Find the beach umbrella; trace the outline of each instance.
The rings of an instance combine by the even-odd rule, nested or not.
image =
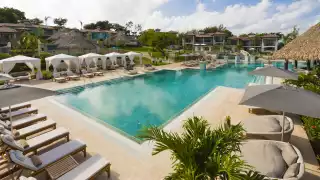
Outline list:
[[[29,101],[43,98],[48,96],[52,96],[58,94],[54,91],[52,91],[44,89],[30,87],[20,86],[14,86],[16,87],[0,90],[0,99],[1,99],[0,103],[0,107],[8,107],[9,105],[9,116],[11,124],[12,124],[11,110],[11,105],[19,104],[25,102]],[[12,128],[11,126],[11,130],[12,132]]]
[[[8,74],[6,74],[0,73],[0,81],[7,81],[15,79],[14,78]]]
[[[303,115],[316,118],[320,118],[320,109],[319,111],[320,103],[320,95],[310,91],[305,90],[301,88],[297,88],[289,86],[281,85],[277,85],[271,84],[273,85],[263,85],[249,86],[247,87],[243,96],[239,104],[240,105],[244,105],[258,107],[270,110],[277,111],[283,111],[282,134],[282,141],[283,139],[284,127],[285,117],[285,113],[291,113],[296,114]]]
[[[268,76],[272,77],[272,83],[273,81],[273,77],[275,77],[289,79],[297,80],[299,75],[291,71],[287,70],[286,70],[272,66],[268,66],[266,67],[258,68],[253,71],[249,72],[250,75]]]

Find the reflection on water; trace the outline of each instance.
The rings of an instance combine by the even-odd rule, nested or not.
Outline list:
[[[260,64],[237,65],[229,64],[215,70],[206,70],[202,71],[189,69],[178,71],[163,70],[152,74],[144,75],[127,80],[122,81],[111,84],[106,83],[100,86],[92,88],[87,88],[76,93],[60,95],[59,100],[77,109],[111,125],[132,136],[136,136],[142,127],[152,125],[159,126],[165,123],[183,110],[195,101],[217,86],[226,86],[236,88],[244,88],[248,82],[252,81],[254,77],[249,75],[248,72],[253,70],[257,67],[263,66]]]

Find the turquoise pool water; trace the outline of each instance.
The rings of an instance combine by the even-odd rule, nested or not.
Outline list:
[[[56,98],[61,102],[85,114],[133,139],[140,140],[136,138],[142,126],[160,126],[165,124],[210,91],[218,86],[224,86],[236,88],[244,88],[248,83],[253,81],[256,77],[248,75],[248,72],[264,65],[260,64],[237,64],[229,64],[214,70],[208,70],[204,71],[187,69],[180,71],[164,70],[157,72],[129,78],[122,78],[110,81],[106,81],[91,85],[87,87],[76,87],[69,89],[60,90],[61,95]]]

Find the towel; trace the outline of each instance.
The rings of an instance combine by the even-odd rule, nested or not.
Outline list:
[[[3,125],[0,125],[0,132],[1,134],[5,134],[5,129]]]
[[[23,162],[26,158],[22,152],[20,151],[14,151],[15,157],[19,160]]]
[[[15,136],[16,137],[20,135],[19,130],[18,132],[15,128],[13,131],[13,136]]]
[[[18,143],[20,146],[21,147],[24,149],[29,147],[29,146],[25,139],[21,139],[21,141],[20,139]]]
[[[8,141],[9,142],[13,142],[14,140],[12,136],[8,135],[4,135],[4,139]]]
[[[33,155],[31,158],[32,163],[37,167],[39,167],[42,163],[41,159],[36,155]]]

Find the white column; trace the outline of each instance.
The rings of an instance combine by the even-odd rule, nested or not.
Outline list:
[[[261,52],[264,52],[264,39],[262,39],[261,50]]]

